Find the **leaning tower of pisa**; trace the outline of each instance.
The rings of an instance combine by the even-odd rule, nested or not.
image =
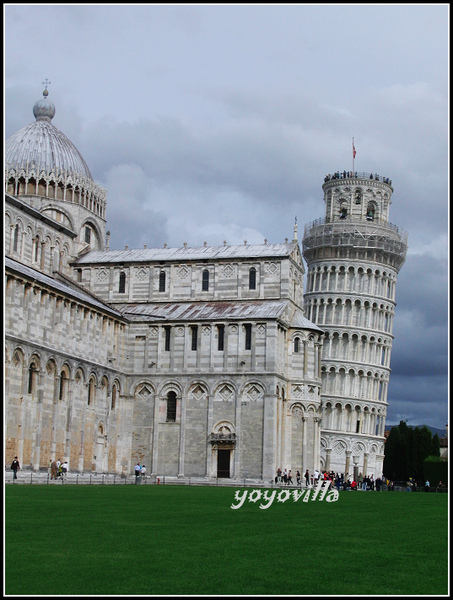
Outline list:
[[[360,474],[381,476],[384,456],[384,431],[386,414],[397,275],[405,260],[407,248],[407,234],[388,221],[392,191],[392,181],[376,174],[351,172],[337,173],[326,176],[324,184],[325,217],[306,225],[303,240],[303,254],[308,266],[305,305],[306,316],[325,331],[322,360],[322,409],[321,468],[352,476]]]

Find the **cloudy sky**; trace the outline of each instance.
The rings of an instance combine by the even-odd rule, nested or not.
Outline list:
[[[322,188],[325,174],[352,168],[352,137],[357,151],[354,170],[373,172],[392,179],[394,190],[389,220],[410,234],[407,260],[399,274],[387,422],[444,427],[448,417],[448,112],[448,4],[356,5],[187,5],[62,5],[4,4],[4,121],[6,137],[33,121],[32,106],[42,95],[44,78],[50,79],[49,97],[57,106],[53,123],[73,141],[87,161],[96,182],[107,189],[107,216],[112,248],[178,246],[214,245],[252,243],[279,243],[292,236],[296,215],[301,241],[305,224],[325,215]]]

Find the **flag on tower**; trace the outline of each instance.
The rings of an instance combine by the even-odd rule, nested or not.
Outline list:
[[[356,156],[356,152],[354,144],[354,137],[352,140],[353,156],[354,160]]]

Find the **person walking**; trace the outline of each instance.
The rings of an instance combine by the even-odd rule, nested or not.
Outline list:
[[[135,466],[134,470],[135,472],[135,483],[138,484],[140,483],[140,480],[141,468],[139,463],[138,462]]]
[[[309,487],[310,483],[310,477],[309,470],[307,469],[304,476],[305,478],[305,484],[307,488]]]
[[[146,478],[146,468],[144,464],[143,466],[142,464],[140,474],[141,472],[141,478],[143,482]]]
[[[17,479],[17,471],[20,470],[20,464],[17,456],[15,456],[14,460],[13,460],[11,465],[11,469],[13,472],[13,479]]]

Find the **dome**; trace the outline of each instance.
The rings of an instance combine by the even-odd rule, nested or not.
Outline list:
[[[85,161],[73,143],[50,122],[55,114],[55,105],[48,98],[47,88],[43,93],[43,98],[35,103],[33,111],[36,121],[15,133],[5,143],[5,164],[8,169],[13,169],[17,171],[33,168],[42,173],[65,174],[66,177],[81,178],[92,180],[92,176]]]

